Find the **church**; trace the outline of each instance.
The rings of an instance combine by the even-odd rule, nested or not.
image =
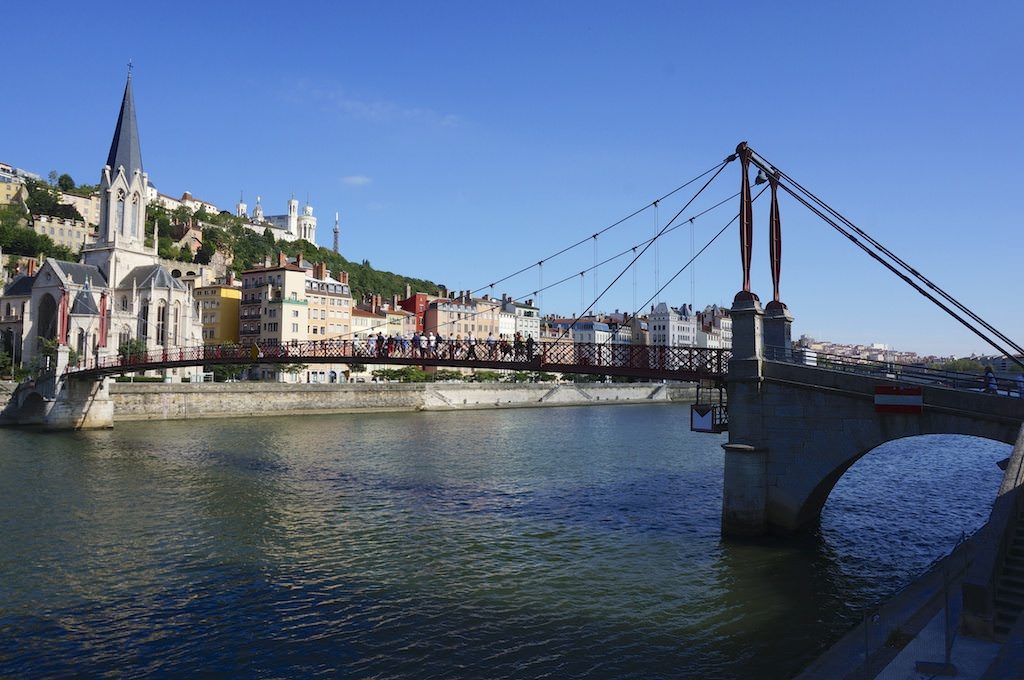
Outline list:
[[[139,340],[148,352],[202,344],[202,325],[192,291],[160,264],[154,223],[150,246],[146,244],[147,174],[143,168],[132,88],[132,79],[129,73],[108,157],[102,170],[99,189],[101,205],[97,242],[83,247],[78,264],[47,258],[37,269],[13,278],[0,298],[0,309],[6,310],[0,332],[4,345],[22,366],[43,366],[42,350],[45,339],[70,349],[72,359],[82,363],[118,356],[119,348],[132,340]],[[168,377],[179,379],[197,372],[199,367],[170,370]]]

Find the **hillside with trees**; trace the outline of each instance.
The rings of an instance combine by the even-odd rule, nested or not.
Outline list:
[[[323,262],[336,278],[340,271],[348,272],[353,297],[359,299],[366,295],[379,294],[386,298],[392,295],[405,296],[406,284],[415,292],[435,293],[440,287],[436,282],[373,269],[368,259],[359,263],[350,261],[328,248],[318,247],[304,240],[290,242],[276,239],[269,228],[260,234],[245,226],[245,221],[225,211],[213,216],[202,209],[193,214],[186,208],[180,208],[172,212],[158,206],[151,209],[149,220],[156,220],[158,238],[179,239],[190,225],[200,225],[203,236],[203,244],[193,260],[201,264],[208,264],[217,250],[229,256],[234,270],[238,272],[263,264],[266,259],[275,260],[279,251],[292,258],[300,254],[307,262]],[[168,255],[174,255],[173,250],[168,250]]]
[[[292,258],[300,254],[308,262],[324,262],[335,277],[342,271],[348,272],[353,296],[358,299],[372,294],[404,296],[407,284],[414,292],[434,293],[441,287],[435,282],[374,269],[368,260],[353,262],[327,248],[318,247],[306,241],[277,241],[269,228],[260,234],[244,226],[246,222],[226,211],[212,215],[202,208],[194,213],[185,205],[170,211],[160,205],[150,205],[147,209],[146,245],[152,246],[152,233],[155,224],[158,254],[165,259],[209,264],[218,251],[224,255],[236,272],[260,265],[267,259],[276,260],[279,251]],[[36,233],[31,227],[32,214],[83,220],[75,206],[60,203],[60,191],[88,197],[98,190],[98,185],[77,185],[71,176],[54,171],[49,174],[49,182],[29,179],[26,183],[28,211],[19,206],[0,206],[0,248],[5,253],[34,257],[40,255],[76,262],[79,255],[67,247],[56,245],[48,236]],[[191,227],[198,227],[202,232],[202,246],[194,256],[190,248],[177,245]]]

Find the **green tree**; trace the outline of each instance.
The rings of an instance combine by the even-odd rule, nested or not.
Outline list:
[[[302,372],[308,369],[308,364],[298,363],[290,363],[281,365],[281,370],[293,376],[293,378],[298,376]]]
[[[217,251],[215,246],[210,240],[204,240],[201,246],[196,253],[193,262],[206,265],[210,263],[213,255]]]
[[[75,183],[72,177],[69,174],[65,173],[58,176],[56,184],[61,191],[68,192],[75,190]]]
[[[935,365],[934,367],[939,369],[953,372],[970,373],[984,373],[984,367],[981,363],[975,360],[967,358],[962,358]]]
[[[140,360],[145,354],[145,345],[143,341],[137,338],[133,338],[121,344],[118,350],[118,354],[122,361]]]
[[[174,224],[191,224],[193,216],[192,210],[185,205],[180,205],[172,211],[171,216]]]
[[[229,364],[216,364],[208,367],[211,372],[213,372],[215,382],[225,382],[231,380],[235,380],[252,366]]]

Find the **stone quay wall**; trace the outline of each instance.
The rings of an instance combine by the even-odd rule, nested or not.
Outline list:
[[[629,383],[551,384],[366,383],[306,384],[239,382],[232,383],[112,383],[109,390],[114,406],[114,421],[190,419],[246,416],[339,413],[363,411],[416,411],[648,403],[693,402],[696,388],[688,384]]]

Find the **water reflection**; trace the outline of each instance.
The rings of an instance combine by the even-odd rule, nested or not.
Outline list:
[[[799,541],[758,545],[720,542],[722,438],[688,433],[684,410],[670,405],[427,414],[371,414],[178,423],[139,423],[104,432],[40,437],[27,432],[0,432],[0,675],[200,671],[274,675],[328,675],[536,677],[543,674],[591,677],[787,677],[851,622],[860,603],[873,601],[891,570],[908,577],[933,558],[946,534],[931,534],[921,525],[961,526],[986,512],[983,483],[956,506],[926,507],[907,470],[880,467],[894,488],[854,467],[833,491],[818,535]],[[890,493],[920,510],[892,509],[889,528],[867,520],[879,515],[877,495]],[[885,541],[902,532],[913,537],[893,552]],[[935,467],[935,461],[914,463],[905,447],[892,461]],[[889,460],[881,449],[864,459],[864,464]],[[875,512],[861,514],[867,497]]]

